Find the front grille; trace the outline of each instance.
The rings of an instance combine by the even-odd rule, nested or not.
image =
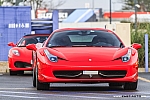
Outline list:
[[[33,66],[29,63],[18,61],[17,60],[14,64],[16,68],[29,68]]]
[[[83,71],[81,70],[79,71],[54,71],[53,73],[56,78],[61,78],[76,79],[97,79],[102,78],[100,79],[111,78],[121,78],[125,77],[125,76],[127,72],[128,71],[122,70],[106,70],[98,71],[98,74],[96,75],[89,75],[91,74],[87,75],[83,74]]]
[[[99,75],[104,78],[120,78],[125,77],[125,76],[127,72],[128,71],[122,70],[102,70],[104,71],[99,71]]]
[[[68,78],[66,77],[70,78],[73,78],[78,77],[82,75],[82,71],[54,71],[53,73],[55,77],[60,78]]]

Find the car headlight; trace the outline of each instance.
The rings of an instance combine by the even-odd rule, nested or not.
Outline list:
[[[57,56],[55,56],[51,54],[50,53],[46,48],[44,51],[46,55],[51,62],[57,62],[58,60]]]
[[[12,53],[17,56],[20,56],[20,54],[18,50],[12,50]]]
[[[124,62],[128,62],[130,60],[132,51],[131,49],[128,49],[127,55],[126,53],[123,57],[122,55],[122,61]]]

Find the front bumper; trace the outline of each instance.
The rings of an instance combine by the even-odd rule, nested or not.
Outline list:
[[[32,69],[31,60],[29,58],[25,58],[21,57],[23,58],[19,57],[21,58],[8,58],[9,65],[9,69],[12,71],[32,71],[33,67]]]
[[[89,62],[85,63],[81,62],[69,62],[67,63],[60,64],[54,65],[49,65],[45,63],[39,63],[38,67],[38,71],[39,75],[38,78],[40,82],[57,83],[76,83],[85,82],[90,83],[101,82],[105,83],[114,82],[136,82],[138,78],[138,67],[135,63],[131,64],[127,63],[125,64],[120,63],[120,64],[116,62]],[[77,78],[70,77],[64,78],[66,77],[57,77],[55,74],[56,71],[81,71],[82,76],[83,75],[83,71],[99,71],[97,72],[106,71],[124,71],[126,72],[124,76],[122,77],[96,77],[93,75],[86,75],[90,77],[81,77],[83,78],[75,77]],[[98,74],[97,76],[99,76]]]
[[[134,75],[122,78],[111,78],[103,79],[105,78],[99,79],[91,79],[93,78],[89,79],[91,78],[87,79],[61,79],[53,77],[49,77],[44,75],[42,75],[43,79],[39,81],[41,81],[41,82],[56,83],[102,83],[117,82],[123,82],[121,83],[126,82],[136,82],[137,80],[138,73],[135,73]]]

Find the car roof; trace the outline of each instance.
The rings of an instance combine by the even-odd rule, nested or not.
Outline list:
[[[49,36],[51,34],[28,34],[22,37],[34,36]]]
[[[58,32],[70,30],[99,30],[108,32],[112,32],[113,33],[112,31],[104,28],[60,28],[62,29],[58,29],[53,32]]]

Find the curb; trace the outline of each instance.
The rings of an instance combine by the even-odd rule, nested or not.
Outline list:
[[[146,68],[138,68],[138,72],[146,72],[145,69]],[[149,67],[148,72],[150,72],[150,68]]]
[[[9,71],[8,62],[6,61],[0,61],[0,73],[8,73]]]

